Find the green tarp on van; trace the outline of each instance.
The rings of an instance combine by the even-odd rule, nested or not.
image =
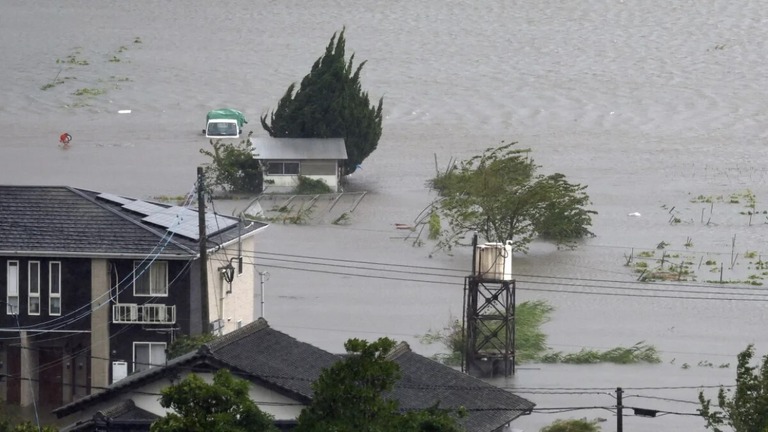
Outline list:
[[[237,120],[239,128],[242,128],[243,124],[248,123],[243,113],[237,110],[233,109],[223,108],[209,111],[207,115],[206,122],[212,119],[233,119]]]

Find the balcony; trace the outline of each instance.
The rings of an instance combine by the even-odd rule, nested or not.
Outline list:
[[[176,320],[176,313],[175,306],[169,306],[161,304],[124,304],[113,304],[113,323],[118,324],[175,324]]]

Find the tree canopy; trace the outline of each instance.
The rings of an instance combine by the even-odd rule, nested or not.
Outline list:
[[[456,422],[458,413],[452,413],[435,406],[430,409],[400,413],[398,401],[385,398],[383,394],[392,390],[396,382],[401,376],[398,364],[386,357],[396,344],[389,338],[381,338],[371,343],[357,339],[350,339],[345,345],[348,355],[345,359],[324,370],[312,387],[314,394],[311,404],[303,410],[298,420],[297,432],[335,431],[333,432],[459,432],[463,430]]]
[[[736,389],[726,389],[722,387],[718,391],[716,408],[712,405],[712,401],[704,396],[703,392],[699,392],[699,400],[701,407],[698,411],[706,421],[706,427],[716,432],[723,432],[729,428],[735,432],[763,432],[768,431],[768,354],[762,358],[762,364],[755,366],[751,365],[754,355],[754,347],[751,343],[747,348],[738,355],[738,363],[736,373]]]
[[[438,197],[432,204],[430,228],[434,225],[435,214],[443,221],[447,221],[450,228],[440,231],[438,247],[450,248],[466,239],[469,234],[474,232],[489,242],[511,243],[513,251],[526,251],[530,242],[537,238],[549,239],[559,244],[566,244],[594,234],[589,230],[592,222],[591,216],[597,212],[587,208],[591,203],[584,186],[568,182],[565,176],[559,173],[549,175],[537,174],[539,166],[534,163],[529,150],[514,148],[515,142],[487,149],[482,153],[458,164],[454,164],[431,180],[428,184],[437,191]]]
[[[155,422],[151,428],[152,432],[220,431],[237,432],[276,432],[272,417],[261,411],[249,397],[247,381],[232,376],[230,372],[222,369],[215,373],[212,384],[208,384],[195,374],[191,374],[179,383],[163,389],[160,400],[161,406],[174,410]]]
[[[601,428],[597,422],[598,421],[591,421],[584,419],[572,419],[568,420],[557,420],[540,430],[540,432],[600,432]]]
[[[235,143],[219,140],[209,140],[213,150],[199,149],[200,153],[211,158],[211,162],[204,167],[204,171],[209,194],[214,193],[211,189],[217,187],[229,192],[261,192],[263,178],[260,163],[254,157],[252,144],[250,140],[251,132],[247,138]]]
[[[354,67],[354,54],[346,62],[344,30],[332,36],[324,54],[313,65],[310,73],[304,77],[297,91],[295,83],[290,85],[267,121],[267,114],[261,117],[262,126],[272,137],[285,138],[345,138],[348,159],[343,166],[343,174],[351,174],[376,148],[382,132],[382,117],[383,97],[376,106],[371,105],[367,92],[362,91],[360,76],[365,61]]]

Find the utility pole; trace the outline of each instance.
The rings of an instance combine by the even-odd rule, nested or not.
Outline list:
[[[200,271],[200,289],[201,311],[202,334],[210,334],[208,287],[207,260],[207,247],[206,224],[205,210],[204,189],[204,172],[202,167],[197,167],[197,174],[198,209],[199,239]]]
[[[617,432],[623,432],[623,406],[622,397],[623,391],[621,387],[616,388],[617,414]]]

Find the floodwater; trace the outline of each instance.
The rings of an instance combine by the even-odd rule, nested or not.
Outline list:
[[[341,352],[346,338],[388,336],[409,342],[413,350],[430,356],[441,348],[419,344],[417,336],[461,316],[463,279],[471,267],[468,249],[429,257],[430,244],[415,248],[394,223],[410,224],[432,198],[423,183],[452,158],[465,158],[504,141],[530,148],[543,173],[560,172],[585,185],[599,214],[594,221],[595,236],[573,251],[535,243],[529,254],[514,256],[518,301],[546,299],[557,309],[545,327],[552,349],[569,352],[585,347],[605,349],[644,341],[659,348],[663,362],[657,365],[524,365],[513,378],[492,380],[536,402],[540,410],[514,423],[514,428],[532,432],[558,418],[605,418],[604,431],[615,430],[613,389],[625,387],[625,405],[669,412],[653,419],[624,415],[624,430],[682,431],[703,430],[704,422],[693,416],[699,387],[734,383],[736,354],[753,342],[760,354],[768,352],[768,334],[765,330],[766,288],[743,282],[761,279],[768,225],[762,212],[749,220],[743,193],[752,191],[758,212],[768,208],[765,140],[768,27],[763,3],[716,0],[670,2],[490,0],[482,3],[451,1],[227,1],[203,4],[178,0],[119,2],[88,0],[49,2],[5,0],[0,5],[0,182],[7,184],[61,184],[139,197],[179,196],[193,189],[196,167],[207,160],[198,151],[207,144],[200,133],[208,109],[232,106],[245,112],[256,135],[264,134],[257,119],[274,108],[290,82],[299,82],[322,53],[332,34],[346,26],[347,54],[367,63],[361,81],[373,100],[384,97],[384,132],[378,149],[349,180],[349,190],[368,192],[345,227],[334,225],[321,215],[310,226],[274,225],[264,232],[250,262],[265,274],[264,313],[272,326],[327,350]],[[690,265],[697,279],[668,284],[638,284],[634,267],[643,253]],[[66,131],[73,136],[70,149],[59,148],[57,137]],[[714,203],[695,202],[697,196],[714,197]]]

